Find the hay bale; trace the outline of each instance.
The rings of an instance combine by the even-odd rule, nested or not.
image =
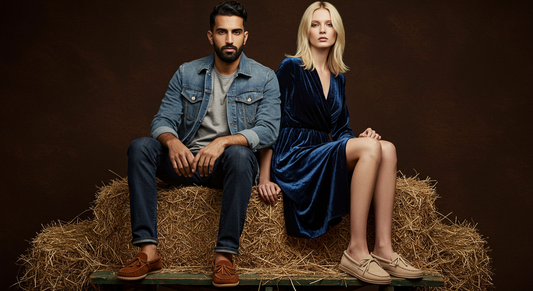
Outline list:
[[[28,250],[27,254],[20,256],[19,260],[25,268],[23,275],[19,279],[19,286],[26,290],[84,290],[88,283],[89,275],[93,270],[104,266],[99,261],[100,256],[99,252],[98,239],[92,230],[95,224],[94,221],[87,220],[64,224],[60,222],[53,223],[45,227],[31,243],[32,247]]]
[[[393,220],[393,246],[396,251],[406,257],[415,265],[423,269],[425,273],[434,274],[439,274],[444,277],[445,290],[490,290],[494,289],[492,281],[492,271],[488,243],[472,224],[465,222],[453,222],[436,210],[435,202],[438,197],[435,188],[436,182],[429,179],[421,180],[416,176],[408,178],[404,176],[397,179],[396,195]],[[443,290],[442,288],[419,288],[423,290]]]
[[[126,179],[118,179],[99,189],[93,208],[94,220],[57,224],[46,227],[33,241],[28,253],[19,258],[25,268],[24,274],[19,278],[19,285],[25,290],[87,290],[90,273],[97,270],[115,271],[139,250],[130,244],[131,236],[129,201],[129,193]],[[487,243],[471,224],[453,222],[439,214],[435,207],[436,193],[433,181],[403,176],[397,179],[397,194],[395,202],[393,228],[393,247],[415,265],[430,274],[442,274],[445,279],[445,290],[486,290],[492,287],[491,270]],[[272,206],[263,202],[254,187],[250,201],[244,231],[241,237],[241,253],[236,259],[240,274],[255,273],[266,279],[312,275],[324,277],[346,277],[336,267],[349,240],[349,221],[347,217],[325,235],[315,239],[296,239],[286,235],[282,202]],[[221,201],[221,191],[202,187],[170,187],[158,182],[158,227],[160,243],[159,250],[164,258],[163,272],[211,273],[209,262],[214,258],[213,250],[218,232],[218,223]],[[369,237],[373,236],[373,229],[369,222]]]

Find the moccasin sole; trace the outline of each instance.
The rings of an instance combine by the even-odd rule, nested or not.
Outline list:
[[[239,282],[230,284],[219,284],[212,282],[213,286],[222,288],[227,287],[235,287],[239,285]]]
[[[391,281],[390,279],[386,280],[387,279],[381,280],[375,280],[361,276],[354,271],[349,268],[342,265],[338,265],[339,269],[348,274],[362,281],[373,284],[382,285],[387,285],[391,283]]]

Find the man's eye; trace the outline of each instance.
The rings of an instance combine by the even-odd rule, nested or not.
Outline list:
[[[240,29],[239,31],[234,31],[233,33],[236,35],[240,35],[241,33]]]

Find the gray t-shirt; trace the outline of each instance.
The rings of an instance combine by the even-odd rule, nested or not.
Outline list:
[[[192,152],[198,151],[218,137],[231,135],[229,128],[227,116],[227,92],[235,77],[236,72],[227,76],[221,75],[214,66],[213,73],[213,91],[206,114],[195,136],[190,143],[189,148]]]

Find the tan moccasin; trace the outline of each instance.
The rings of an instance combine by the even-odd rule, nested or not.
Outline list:
[[[373,254],[371,254],[373,258],[375,258],[382,268],[390,274],[396,277],[411,279],[414,279],[423,277],[423,272],[420,270],[414,267],[405,259],[396,253],[392,253],[391,260],[388,260]]]
[[[366,256],[358,262],[353,259],[344,251],[341,261],[339,265],[339,269],[365,282],[382,285],[386,285],[390,284],[391,280],[389,273],[383,270],[375,259],[370,255]]]

